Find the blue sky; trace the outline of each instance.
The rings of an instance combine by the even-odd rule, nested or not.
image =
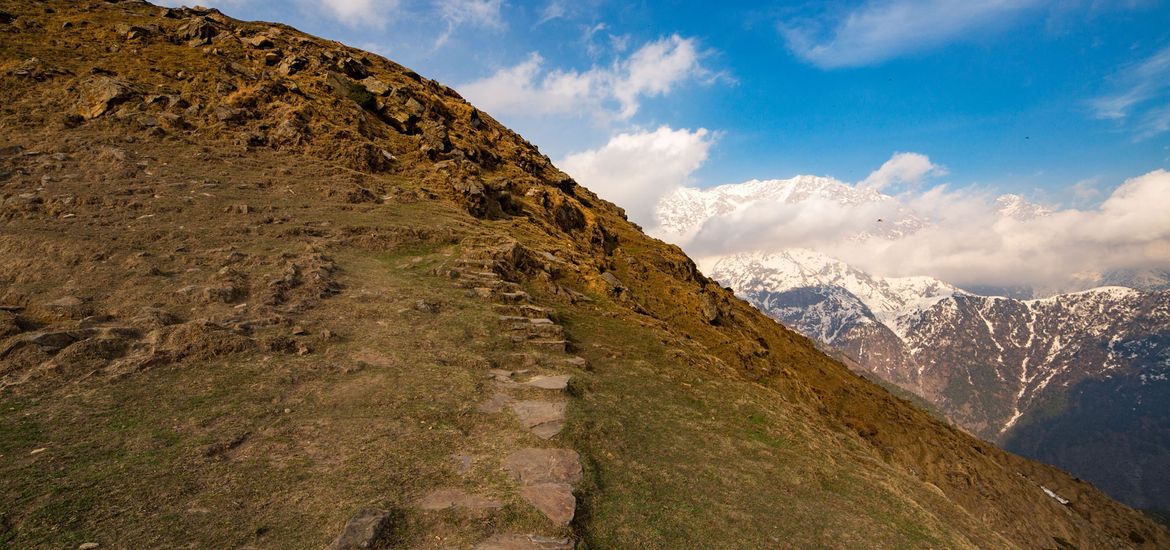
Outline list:
[[[1077,288],[1115,270],[1170,270],[1170,65],[1170,0],[852,0],[714,3],[691,1],[530,0],[203,0],[241,19],[278,21],[385,56],[458,89],[467,99],[530,139],[576,180],[621,206],[652,234],[667,238],[657,209],[674,197],[719,185],[811,175],[832,177],[856,189],[881,191],[885,206],[922,215],[929,227],[887,242],[861,242],[843,231],[872,217],[869,204],[803,203],[796,208],[770,203],[727,214],[698,231],[704,242],[735,244],[721,229],[769,236],[759,253],[794,247],[818,248],[877,275],[927,275],[969,285],[1027,285],[1046,289]],[[1034,220],[1006,219],[996,198],[1006,192],[1046,205],[1046,214]],[[730,250],[697,250],[685,240],[673,239],[690,252],[716,256]]]
[[[1170,1],[923,0],[748,3],[717,8],[708,2],[510,1],[476,0],[289,0],[281,2],[222,0],[215,5],[238,18],[282,21],[315,34],[371,49],[461,90],[555,158],[603,146],[614,134],[660,128],[708,130],[707,160],[689,178],[698,186],[804,174],[826,175],[857,182],[896,152],[918,152],[947,169],[945,180],[957,186],[974,184],[1066,203],[1064,190],[1077,183],[1109,189],[1130,178],[1170,163]],[[611,79],[641,48],[673,39],[687,45],[693,56],[674,74],[646,75],[667,81],[656,89],[652,82],[627,93],[627,103],[604,90],[565,96],[571,106],[532,110],[477,91],[474,84],[529,62],[538,104],[541,84],[551,74],[566,73]],[[516,94],[502,87],[497,95]]]

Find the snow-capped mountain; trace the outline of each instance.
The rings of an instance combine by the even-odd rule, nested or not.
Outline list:
[[[736,253],[706,259],[706,273],[775,319],[847,356],[858,368],[925,398],[961,427],[1015,451],[1065,468],[1136,506],[1170,508],[1170,483],[1163,482],[1161,472],[1170,468],[1170,341],[1170,273],[1145,270],[1081,274],[1081,287],[1043,290],[1042,299],[1030,299],[1038,289],[1013,289],[1016,298],[980,294],[931,277],[880,277],[813,250],[788,248],[776,251]],[[715,217],[731,218],[747,209],[822,201],[872,206],[884,219],[855,233],[852,240],[893,239],[930,227],[931,222],[884,194],[831,179],[804,176],[785,180],[754,181],[705,190],[683,189],[664,201],[658,209],[662,232],[681,243]],[[994,210],[1003,220],[1026,221],[1052,215],[1052,211],[1015,194],[998,197]]]
[[[877,278],[826,256],[808,250],[791,250],[776,254],[741,254],[720,259],[709,274],[776,320],[845,354],[863,369],[925,398],[959,425],[980,436],[1026,454],[1036,455],[1063,447],[1068,441],[1050,441],[1037,449],[1031,440],[1019,438],[1020,427],[1033,431],[1061,422],[1063,411],[1075,405],[1086,384],[1129,380],[1135,394],[1170,391],[1170,291],[1148,293],[1124,287],[1105,287],[1033,300],[975,295],[929,277]],[[1163,492],[1161,483],[1124,480],[1104,486],[1137,505],[1170,503],[1170,488]],[[1170,436],[1170,415],[1164,406],[1145,419],[1144,429]],[[1113,467],[1109,463],[1079,464],[1073,472],[1093,481]],[[1149,458],[1139,451],[1119,458],[1114,450],[1109,461],[1140,462]],[[1133,464],[1133,476],[1154,475],[1150,464]],[[1062,456],[1039,456],[1067,468]],[[1132,433],[1120,436],[1126,440],[1143,436]],[[1117,420],[1130,413],[1114,411]]]

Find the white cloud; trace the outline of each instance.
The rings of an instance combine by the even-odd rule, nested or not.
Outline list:
[[[669,236],[705,266],[724,255],[747,252],[775,252],[791,248],[810,248],[827,254],[879,276],[932,276],[959,286],[1029,286],[1043,290],[1074,289],[1093,278],[1089,275],[1119,270],[1170,270],[1170,217],[1166,214],[1165,197],[1170,195],[1170,172],[1159,170],[1128,180],[1108,194],[1099,205],[1089,208],[1044,209],[1012,200],[997,202],[995,195],[979,188],[952,189],[945,184],[892,196],[878,194],[873,187],[821,178],[800,177],[790,183],[757,181],[719,188],[723,198],[711,209],[700,206],[705,196],[715,201],[715,190],[683,189],[679,194],[687,201],[663,210],[692,217],[692,227],[672,227]],[[1095,185],[1087,180],[1071,187],[1069,193],[1086,197]],[[794,185],[800,192],[761,193],[769,185]],[[1014,203],[1013,216],[1000,209]]]
[[[1122,70],[1114,78],[1121,90],[1113,94],[1098,98],[1093,103],[1095,114],[1101,119],[1124,119],[1139,105],[1163,94],[1170,89],[1170,47],[1169,45],[1142,62]]]
[[[594,66],[586,71],[545,69],[543,57],[534,53],[518,65],[501,69],[491,76],[459,86],[460,92],[485,110],[496,115],[514,115],[529,116],[554,114],[567,115],[589,114],[599,118],[616,118],[626,121],[639,110],[641,99],[665,94],[684,81],[705,75],[694,40],[674,35],[644,45],[627,58],[618,60],[608,67]]]
[[[787,22],[779,27],[791,50],[800,57],[823,68],[851,67],[873,64],[903,55],[929,49],[958,40],[965,39],[978,32],[1001,29],[1020,15],[1050,2],[1050,0],[870,0],[835,20]]]
[[[559,167],[579,182],[603,198],[623,207],[632,221],[648,226],[654,225],[654,209],[663,197],[690,183],[690,175],[704,163],[714,139],[707,130],[672,129],[664,126],[654,131],[643,131],[619,134],[611,138],[607,144],[597,149],[571,154],[556,162]]]
[[[472,26],[490,28],[499,28],[503,26],[501,15],[501,0],[437,0],[435,5],[442,20],[446,23],[446,28],[436,41],[435,48],[440,47],[446,43],[457,29],[462,26]]]
[[[540,12],[540,17],[536,24],[538,26],[555,19],[563,18],[568,14],[568,10],[565,4],[562,0],[550,0]]]
[[[1090,103],[1097,118],[1112,120],[1124,123],[1131,119],[1136,119],[1133,124],[1137,139],[1147,139],[1170,131],[1170,46],[1166,46],[1146,59],[1121,70],[1111,79],[1115,89],[1113,93],[1097,98]]]
[[[925,177],[946,175],[946,171],[943,167],[933,164],[927,156],[917,153],[895,153],[892,157],[860,183],[859,186],[877,190],[881,190],[895,184],[909,184],[915,186],[921,183]]]
[[[390,16],[399,6],[399,0],[320,0],[321,5],[338,20],[348,25],[355,26],[361,26],[365,25],[381,27],[386,23]]]

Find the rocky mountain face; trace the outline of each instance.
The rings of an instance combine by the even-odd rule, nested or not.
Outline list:
[[[852,357],[865,370],[929,400],[957,424],[987,440],[1024,455],[1048,461],[1094,482],[1133,505],[1159,509],[1170,504],[1165,498],[1167,484],[1154,472],[1165,466],[1167,418],[1156,404],[1170,368],[1170,291],[1145,292],[1123,287],[1105,287],[1043,299],[1025,300],[971,294],[930,278],[878,278],[813,252],[796,250],[774,255],[738,255],[719,260],[711,274],[773,318]],[[1085,415],[1090,410],[1107,421],[1071,426],[1069,415]],[[1119,403],[1104,399],[1105,388],[1127,397]],[[1094,434],[1085,426],[1107,426]],[[1098,401],[1109,406],[1089,406]]]
[[[462,99],[456,91],[383,58],[280,25],[235,20],[213,9],[164,9],[145,2],[0,1],[0,458],[0,546],[23,548],[101,547],[436,548],[516,549],[737,547],[1110,548],[1170,546],[1170,534],[1138,512],[1055,468],[1007,453],[956,429],[863,379],[705,276],[681,250],[648,237],[616,208],[566,176],[532,145]],[[932,300],[949,289],[922,281],[895,282],[874,296],[906,286]],[[892,293],[885,313],[901,307]]]

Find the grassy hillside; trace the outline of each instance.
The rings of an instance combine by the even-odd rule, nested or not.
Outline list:
[[[855,374],[699,274],[682,251],[647,237],[617,209],[570,180],[529,144],[441,85],[381,58],[279,26],[235,21],[213,11],[164,9],[137,2],[19,2],[0,2],[0,366],[0,545],[14,548],[199,546],[316,549],[331,543],[361,508],[380,511],[376,543],[387,547],[528,548],[1081,547],[1167,547],[1170,534],[1144,516],[1052,468],[1015,457],[950,428]],[[527,479],[509,466],[521,450],[578,452],[581,476],[566,465],[557,481]],[[564,418],[529,422],[524,404],[564,408]],[[564,391],[533,386],[538,377],[571,376]]]

